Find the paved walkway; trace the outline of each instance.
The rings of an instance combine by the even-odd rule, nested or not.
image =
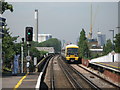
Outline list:
[[[14,88],[15,86],[19,81],[25,74],[19,74],[16,76],[12,76],[12,74],[6,74],[8,75],[3,75],[2,78],[2,87],[3,89],[6,88],[4,89],[9,88]]]
[[[23,81],[19,88],[25,88],[34,89],[37,83],[37,80],[39,76],[39,73],[31,73],[27,75],[27,76]]]
[[[8,89],[12,89],[13,90],[13,88],[17,86],[17,88],[22,88],[20,89],[27,88],[31,88],[31,89],[35,88],[39,74],[40,73],[29,73],[28,75],[26,74],[18,74],[17,76],[7,75],[3,76],[2,79],[2,87],[3,89],[1,90],[6,90],[8,87]],[[21,81],[21,85],[20,83]]]

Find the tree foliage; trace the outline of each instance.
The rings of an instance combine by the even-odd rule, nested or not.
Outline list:
[[[111,40],[110,39],[106,41],[108,42],[104,45],[103,50],[103,54],[106,55],[112,51],[113,50],[113,46]]]
[[[13,12],[13,6],[7,2],[4,2],[0,1],[0,9],[1,7],[0,12],[2,14],[7,10],[11,10],[9,11]]]
[[[79,48],[79,56],[83,58],[89,58],[90,57],[90,53],[87,42],[87,39],[85,35],[86,35],[84,29],[82,29],[81,33],[80,31],[80,36],[78,44]]]
[[[82,45],[81,41],[82,42],[86,41],[87,38],[85,36],[85,32],[83,28],[81,32],[80,31],[80,36],[78,44],[80,46]]]
[[[13,57],[15,53],[20,51],[19,44],[15,43],[15,41],[16,41],[18,37],[12,37],[9,31],[9,29],[4,28],[5,33],[4,31],[4,37],[2,39],[2,49],[3,59],[3,63],[7,65],[9,65],[11,61],[12,59],[13,61]]]
[[[60,52],[61,50],[61,41],[57,40],[59,39],[53,38],[51,39],[50,39],[39,44],[40,47],[54,47],[56,53]]]
[[[120,53],[120,33],[118,34],[116,34],[114,42],[115,44],[115,51],[116,53]]]
[[[28,56],[28,50],[29,48],[30,56],[35,57],[37,57],[39,60],[40,56],[41,56],[45,54],[44,52],[38,51],[35,47],[39,46],[38,45],[38,43],[33,41],[31,42],[30,43],[31,46],[28,47],[27,44],[27,42],[24,42],[23,46],[24,52],[24,57]],[[22,44],[22,43],[21,42],[21,44]]]
[[[12,37],[10,32],[8,27],[7,29],[6,27],[6,23],[3,29],[2,27],[2,32],[4,35],[4,37],[2,39],[2,53],[3,65],[7,67],[10,67],[10,63],[12,59],[13,61],[13,56],[16,52],[16,51],[19,49],[14,47],[19,45],[14,43],[14,41],[19,37]],[[0,14],[2,14],[7,10],[11,10],[9,11],[13,12],[13,6],[12,5],[7,3],[7,2],[0,1]]]

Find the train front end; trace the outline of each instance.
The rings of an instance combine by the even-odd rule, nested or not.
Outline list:
[[[66,60],[68,63],[77,62],[79,62],[78,52],[78,48],[80,48],[76,45],[67,45],[65,50],[65,54]]]

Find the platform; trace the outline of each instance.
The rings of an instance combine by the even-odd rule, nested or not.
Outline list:
[[[35,89],[35,87],[37,82],[38,76],[39,78],[39,73],[27,73],[29,74],[23,73],[25,74],[19,74],[16,76],[11,75],[13,74],[6,75],[2,77],[2,90],[11,89],[13,90],[15,87],[19,89],[19,88],[22,89],[26,88],[31,89]]]
[[[39,75],[39,73],[29,73],[23,81],[21,85],[18,87],[23,89],[26,88],[31,89],[35,89]]]
[[[104,68],[114,71],[119,72],[120,74],[120,62],[94,62],[90,64],[92,64],[97,65]]]
[[[18,76],[14,76],[11,74],[6,74],[2,76],[2,86],[3,90],[8,89],[10,89],[14,88],[14,87],[17,83],[25,74],[18,74]]]

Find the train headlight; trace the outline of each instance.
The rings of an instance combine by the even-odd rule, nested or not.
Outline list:
[[[70,58],[68,57],[66,57],[66,60],[70,60]]]
[[[80,57],[75,57],[75,60],[78,60],[79,58]]]

